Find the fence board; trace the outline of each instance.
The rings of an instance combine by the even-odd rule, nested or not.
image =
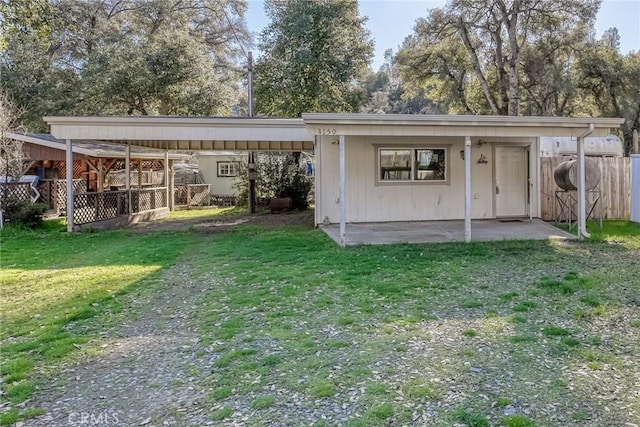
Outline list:
[[[603,209],[604,219],[630,219],[631,169],[630,157],[606,157],[602,158],[591,157],[589,158],[597,163],[601,171],[601,182],[599,186],[601,193],[601,208]],[[560,210],[554,194],[559,188],[554,181],[553,172],[560,163],[569,159],[560,157],[542,157],[540,167],[540,183],[541,219],[548,221],[556,221]]]

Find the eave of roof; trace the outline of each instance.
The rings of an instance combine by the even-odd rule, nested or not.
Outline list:
[[[126,157],[124,145],[110,144],[98,141],[75,141],[72,147],[74,153],[90,157],[99,158],[120,158],[124,159]],[[63,151],[66,151],[66,143],[48,134],[22,134],[8,133],[6,136],[12,139]],[[164,152],[160,150],[147,149],[143,148],[132,148],[131,152],[132,158],[153,159],[160,159],[164,157]],[[190,155],[175,153],[169,153],[169,158],[173,160],[187,159]]]
[[[400,136],[464,136],[487,137],[495,136],[516,137],[563,136],[575,136],[583,134],[590,125],[594,124],[594,135],[602,136],[608,134],[611,128],[618,128],[625,120],[620,118],[595,118],[583,117],[577,118],[555,117],[455,115],[416,115],[394,114],[360,114],[304,113],[302,117],[309,132],[319,135],[361,135]]]
[[[125,117],[44,117],[51,128],[51,134],[60,139],[83,140],[100,140],[159,149],[180,150],[280,151],[312,151],[314,138],[306,129],[302,119],[228,118],[161,116],[129,116]]]

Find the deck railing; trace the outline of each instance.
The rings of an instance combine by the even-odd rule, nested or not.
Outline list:
[[[135,189],[131,189],[129,198],[129,191],[123,190],[113,191],[80,193],[74,195],[74,224],[79,225],[116,218],[120,216],[147,211],[159,208],[168,207],[167,198],[167,187],[152,187],[154,188]],[[131,201],[131,209],[129,209],[129,200]]]
[[[189,206],[208,206],[210,203],[210,184],[185,184],[175,186],[174,200],[176,205]]]

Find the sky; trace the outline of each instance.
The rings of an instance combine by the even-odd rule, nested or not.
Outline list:
[[[375,41],[375,56],[371,67],[376,71],[384,62],[383,53],[390,48],[396,52],[406,36],[411,34],[417,18],[426,16],[429,9],[443,6],[446,1],[430,0],[359,0],[360,15],[369,17],[366,25],[370,31]],[[595,26],[597,38],[601,36],[605,30],[611,27],[617,27],[621,38],[621,52],[640,51],[640,0],[604,0],[598,14]],[[264,12],[263,2],[259,0],[248,0],[248,6],[247,21],[249,30],[253,32],[255,41],[258,34],[269,22]]]

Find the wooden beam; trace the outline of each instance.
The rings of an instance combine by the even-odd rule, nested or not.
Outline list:
[[[104,190],[104,179],[105,173],[103,172],[104,164],[104,160],[101,158],[98,159],[97,176],[98,174],[97,191],[99,192],[103,192]]]

